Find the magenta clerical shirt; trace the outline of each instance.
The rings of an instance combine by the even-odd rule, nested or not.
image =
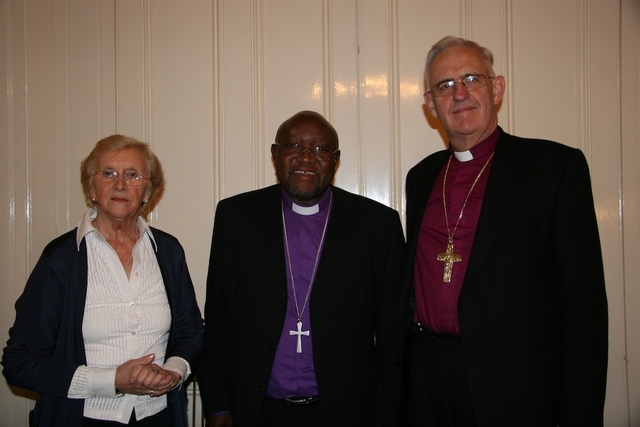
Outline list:
[[[318,396],[313,359],[313,335],[310,320],[310,296],[303,311],[317,256],[319,261],[322,252],[321,242],[325,223],[330,214],[331,189],[329,188],[315,207],[294,206],[293,200],[283,191],[282,198],[289,250],[288,258],[285,246],[285,258],[287,273],[288,302],[284,326],[276,352],[269,385],[267,391],[267,396],[277,399]],[[301,335],[301,353],[297,353],[298,335],[292,334],[297,332],[297,312],[292,289],[292,282],[289,272],[289,258],[291,263],[299,309],[302,315],[302,331],[307,335]]]
[[[494,151],[498,140],[499,131],[497,127],[488,138],[470,149],[470,153],[452,153],[445,189],[449,228],[453,235],[454,253],[461,255],[461,261],[453,263],[450,283],[444,283],[444,262],[437,260],[438,256],[447,250],[448,236],[443,203],[443,183],[446,167],[446,163],[432,189],[422,221],[417,245],[414,269],[416,304],[414,321],[429,330],[443,334],[456,335],[460,334],[457,306],[470,255],[491,165],[490,160],[472,191],[465,206],[457,228],[454,233],[454,228],[474,181]]]

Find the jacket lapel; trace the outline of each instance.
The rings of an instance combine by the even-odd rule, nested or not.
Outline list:
[[[351,238],[350,236],[354,228],[352,222],[354,218],[348,214],[352,208],[348,198],[344,196],[343,192],[344,191],[332,186],[333,200],[332,210],[330,215],[326,238],[322,252],[316,278],[316,283],[321,282],[327,278],[331,273],[333,265],[342,257],[347,255],[341,253],[345,246],[342,242]]]
[[[521,163],[515,152],[515,147],[509,135],[501,131],[500,138],[497,145],[487,184],[471,253],[462,289],[464,290],[472,280],[487,255],[501,250],[499,243],[494,241],[501,225],[511,206],[513,206],[518,195],[518,189],[519,176],[522,170]],[[511,202],[505,204],[505,200]]]
[[[267,269],[264,273],[265,277],[270,277],[274,280],[265,280],[264,283],[273,283],[277,284],[278,297],[286,301],[287,286],[286,265],[284,247],[282,219],[282,190],[280,185],[275,185],[268,187],[266,191],[261,194],[265,197],[258,201],[254,208],[260,213],[255,216],[260,219],[256,227],[251,228],[255,234],[254,239],[257,245],[262,246],[260,251],[264,259],[269,261],[260,265],[269,265],[273,267]]]

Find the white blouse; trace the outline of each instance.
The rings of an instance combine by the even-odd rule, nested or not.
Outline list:
[[[88,265],[87,294],[82,328],[87,362],[87,366],[78,366],[71,383],[67,398],[84,398],[84,417],[128,423],[134,408],[138,420],[154,415],[167,407],[167,395],[156,397],[132,395],[115,396],[115,376],[117,367],[129,360],[139,358],[154,352],[155,358],[153,363],[178,373],[184,380],[190,373],[190,366],[183,358],[173,357],[164,362],[171,321],[171,313],[163,281],[151,241],[145,235],[153,236],[147,224],[139,217],[137,225],[140,237],[134,247],[131,273],[128,279],[116,252],[92,225],[91,221],[96,215],[95,209],[90,209],[80,222],[78,233],[78,244],[85,238],[87,243]]]

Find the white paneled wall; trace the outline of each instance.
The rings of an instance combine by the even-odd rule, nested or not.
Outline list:
[[[493,49],[496,71],[507,79],[507,90],[499,115],[501,125],[512,134],[556,140],[584,150],[590,163],[603,248],[610,310],[610,370],[605,416],[607,426],[640,426],[640,263],[640,180],[638,52],[639,47],[639,8],[637,0],[188,0],[0,0],[0,71],[6,86],[0,96],[0,343],[5,343],[14,315],[13,305],[47,241],[74,227],[85,208],[79,182],[79,164],[98,139],[118,131],[149,142],[164,163],[168,184],[165,195],[151,218],[152,224],[175,235],[184,245],[200,305],[204,307],[205,283],[214,211],[219,199],[276,182],[269,150],[279,123],[301,109],[323,112],[339,131],[342,155],[335,185],[378,200],[404,213],[404,178],[409,168],[426,155],[445,146],[442,130],[422,105],[424,59],[431,45],[447,33],[472,38]],[[0,426],[26,426],[33,395],[0,382]],[[190,399],[198,404],[197,390],[191,389]],[[190,414],[200,421],[199,405]]]

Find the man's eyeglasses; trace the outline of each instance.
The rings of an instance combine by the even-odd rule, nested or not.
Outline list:
[[[280,147],[282,154],[288,157],[298,157],[305,152],[309,152],[311,156],[315,157],[318,161],[326,161],[330,159],[332,155],[338,152],[338,149],[332,151],[322,146],[314,146],[310,148],[305,148],[301,145],[297,143],[289,143],[281,144],[276,142],[275,144]]]
[[[468,75],[459,80],[446,80],[438,83],[431,87],[430,93],[436,97],[441,97],[450,95],[454,92],[456,83],[461,83],[469,91],[475,90],[487,85],[487,80],[495,78],[494,76],[476,75]]]
[[[95,173],[96,178],[99,182],[108,183],[117,181],[118,176],[122,175],[124,180],[128,185],[137,186],[141,185],[145,179],[150,179],[145,177],[144,177],[137,172],[133,170],[124,171],[121,175],[117,171],[110,169],[106,169],[102,171]]]

